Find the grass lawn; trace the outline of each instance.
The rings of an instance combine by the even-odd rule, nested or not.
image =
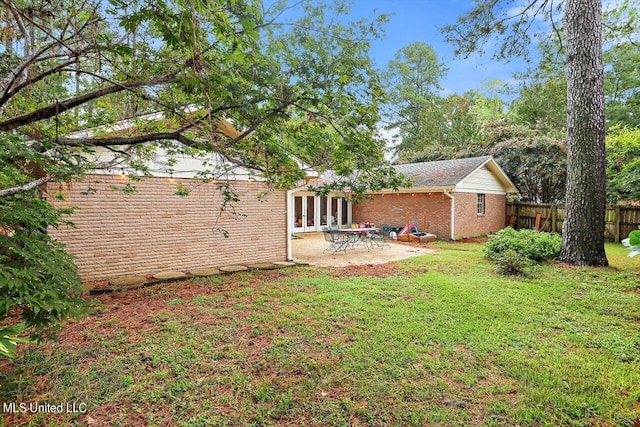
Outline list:
[[[95,312],[85,320],[66,325],[57,342],[23,348],[14,362],[0,361],[0,402],[74,404],[85,413],[3,413],[4,425],[230,425],[376,425],[615,426],[640,417],[640,258],[628,259],[624,248],[610,243],[607,249],[613,268],[602,269],[541,266],[528,278],[497,277],[476,243],[436,243],[441,252],[381,266],[338,269],[295,268],[159,285],[137,291],[101,295],[95,302]]]

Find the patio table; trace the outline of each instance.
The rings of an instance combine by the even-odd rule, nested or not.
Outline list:
[[[377,232],[381,229],[373,227],[364,227],[362,228],[347,228],[339,229],[340,232],[345,233],[348,237],[349,242],[347,246],[354,248],[359,245],[364,245],[368,251],[370,246],[373,247],[373,244],[370,240],[370,232]]]

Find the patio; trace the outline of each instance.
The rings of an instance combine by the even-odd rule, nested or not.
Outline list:
[[[381,264],[435,252],[437,249],[430,248],[422,244],[415,244],[393,241],[389,241],[390,247],[374,247],[369,250],[362,246],[348,249],[346,253],[342,251],[335,252],[331,251],[323,251],[330,245],[324,238],[323,233],[303,233],[292,235],[292,250],[294,262],[307,264],[322,267],[343,267],[352,265]]]

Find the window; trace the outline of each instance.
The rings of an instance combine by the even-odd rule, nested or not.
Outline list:
[[[328,225],[328,201],[329,197],[321,197],[320,200],[320,209],[321,221],[321,225],[324,226]]]
[[[477,197],[477,214],[480,215],[484,215],[485,213],[485,194],[478,194]]]
[[[346,224],[350,222],[348,211],[348,206],[349,204],[346,198],[342,197],[341,200],[342,209],[341,216],[341,220],[342,220],[341,224]]]

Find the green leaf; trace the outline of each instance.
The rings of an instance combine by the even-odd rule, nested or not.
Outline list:
[[[0,356],[11,358],[15,356],[16,347],[18,343],[30,343],[35,341],[28,338],[18,337],[17,335],[25,331],[27,327],[23,322],[19,324],[13,325],[8,327],[0,328]]]

